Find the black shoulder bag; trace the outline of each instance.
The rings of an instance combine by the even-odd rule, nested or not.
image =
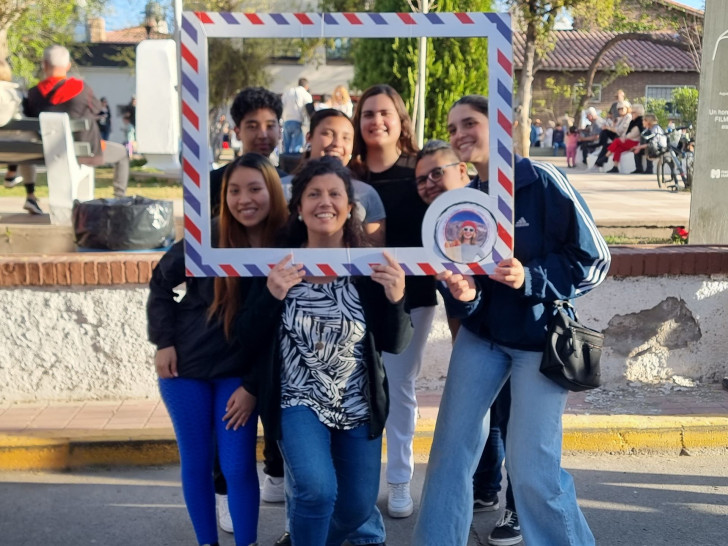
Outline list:
[[[567,301],[557,300],[554,304],[555,312],[548,325],[547,340],[540,368],[541,372],[555,382],[565,388],[572,391],[582,391],[596,388],[600,386],[600,360],[604,337],[602,333],[580,324],[575,308]]]

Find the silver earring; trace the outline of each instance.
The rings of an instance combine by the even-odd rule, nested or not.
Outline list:
[[[301,215],[300,213],[298,216],[298,220],[302,222],[303,220],[302,216]]]
[[[351,213],[349,213],[348,212],[347,219],[351,219]]]

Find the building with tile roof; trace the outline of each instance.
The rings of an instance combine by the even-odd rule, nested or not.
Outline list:
[[[662,98],[670,101],[673,88],[688,86],[697,88],[699,84],[699,60],[694,53],[680,47],[652,43],[640,40],[625,40],[615,44],[600,60],[595,77],[595,95],[587,105],[608,110],[618,89],[623,89],[628,100],[634,102],[646,98]],[[615,31],[588,29],[583,21],[574,20],[574,29],[553,31],[553,49],[545,54],[538,64],[533,85],[533,114],[542,119],[555,119],[574,112],[577,101],[554,92],[554,88],[573,88],[585,80],[592,62],[606,43],[621,34]],[[671,0],[623,0],[623,11],[627,16],[643,22],[651,18],[658,24],[666,18],[673,21],[680,27],[701,26],[704,12]],[[522,65],[526,34],[514,31],[513,39],[516,74]],[[662,39],[680,39],[676,31],[661,30],[651,34]],[[628,66],[629,72],[626,76],[614,76],[618,65]]]

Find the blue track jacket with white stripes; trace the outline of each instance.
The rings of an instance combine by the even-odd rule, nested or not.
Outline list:
[[[457,302],[450,297],[447,289],[441,291],[445,299],[449,316],[463,319],[461,324],[475,334],[499,344],[518,349],[542,351],[545,345],[546,326],[553,308],[551,302],[557,299],[568,300],[587,292],[603,281],[608,271],[611,259],[607,245],[597,229],[586,203],[568,181],[564,173],[552,165],[515,156],[514,256],[522,263],[525,271],[525,284],[517,290],[483,276],[474,277],[479,290],[475,300],[467,303]],[[478,179],[472,184],[477,187]]]

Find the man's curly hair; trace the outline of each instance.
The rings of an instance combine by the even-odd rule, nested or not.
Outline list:
[[[240,123],[248,113],[264,108],[273,111],[280,121],[282,114],[282,102],[280,96],[265,88],[261,87],[247,87],[240,91],[235,98],[231,107],[230,111],[235,127],[239,127]]]

